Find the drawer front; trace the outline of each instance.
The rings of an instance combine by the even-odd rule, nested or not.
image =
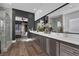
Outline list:
[[[73,56],[73,54],[69,53],[67,52],[69,51],[61,50],[60,55],[61,56]]]
[[[69,54],[70,56],[74,55],[72,56],[79,56],[79,49],[75,48],[65,44],[61,43],[60,44],[60,52],[62,52],[62,51]]]
[[[66,48],[67,47],[60,46],[60,56],[74,56],[73,51]]]

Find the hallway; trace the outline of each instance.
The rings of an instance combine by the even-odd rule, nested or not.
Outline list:
[[[24,41],[16,41],[15,43],[11,43],[13,44],[9,47],[8,51],[1,54],[3,56],[47,56],[47,55],[35,42],[35,41],[26,42]]]

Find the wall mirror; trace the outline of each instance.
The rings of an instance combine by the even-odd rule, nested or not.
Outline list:
[[[79,10],[78,11],[74,11],[74,12],[63,15],[65,16],[65,32],[75,34],[79,34]]]
[[[49,24],[50,24],[52,28],[52,32],[63,32],[63,22],[62,15],[58,15],[60,16],[50,17],[49,20]]]

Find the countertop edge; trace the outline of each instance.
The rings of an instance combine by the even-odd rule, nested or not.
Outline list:
[[[79,41],[78,41],[79,39],[76,39],[76,38],[65,37],[63,36],[63,37],[60,37],[59,35],[57,35],[57,33],[56,33],[56,37],[55,36],[53,36],[53,34],[47,34],[43,32],[37,32],[37,31],[30,31],[30,33],[34,33],[35,34],[43,36],[61,41],[67,42],[72,44],[79,45]],[[55,33],[54,34],[55,34]]]

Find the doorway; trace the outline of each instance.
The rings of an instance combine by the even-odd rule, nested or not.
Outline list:
[[[27,37],[27,32],[28,26],[27,28],[28,24],[28,18],[17,16],[15,18],[15,39],[20,39],[25,37],[26,39]]]

